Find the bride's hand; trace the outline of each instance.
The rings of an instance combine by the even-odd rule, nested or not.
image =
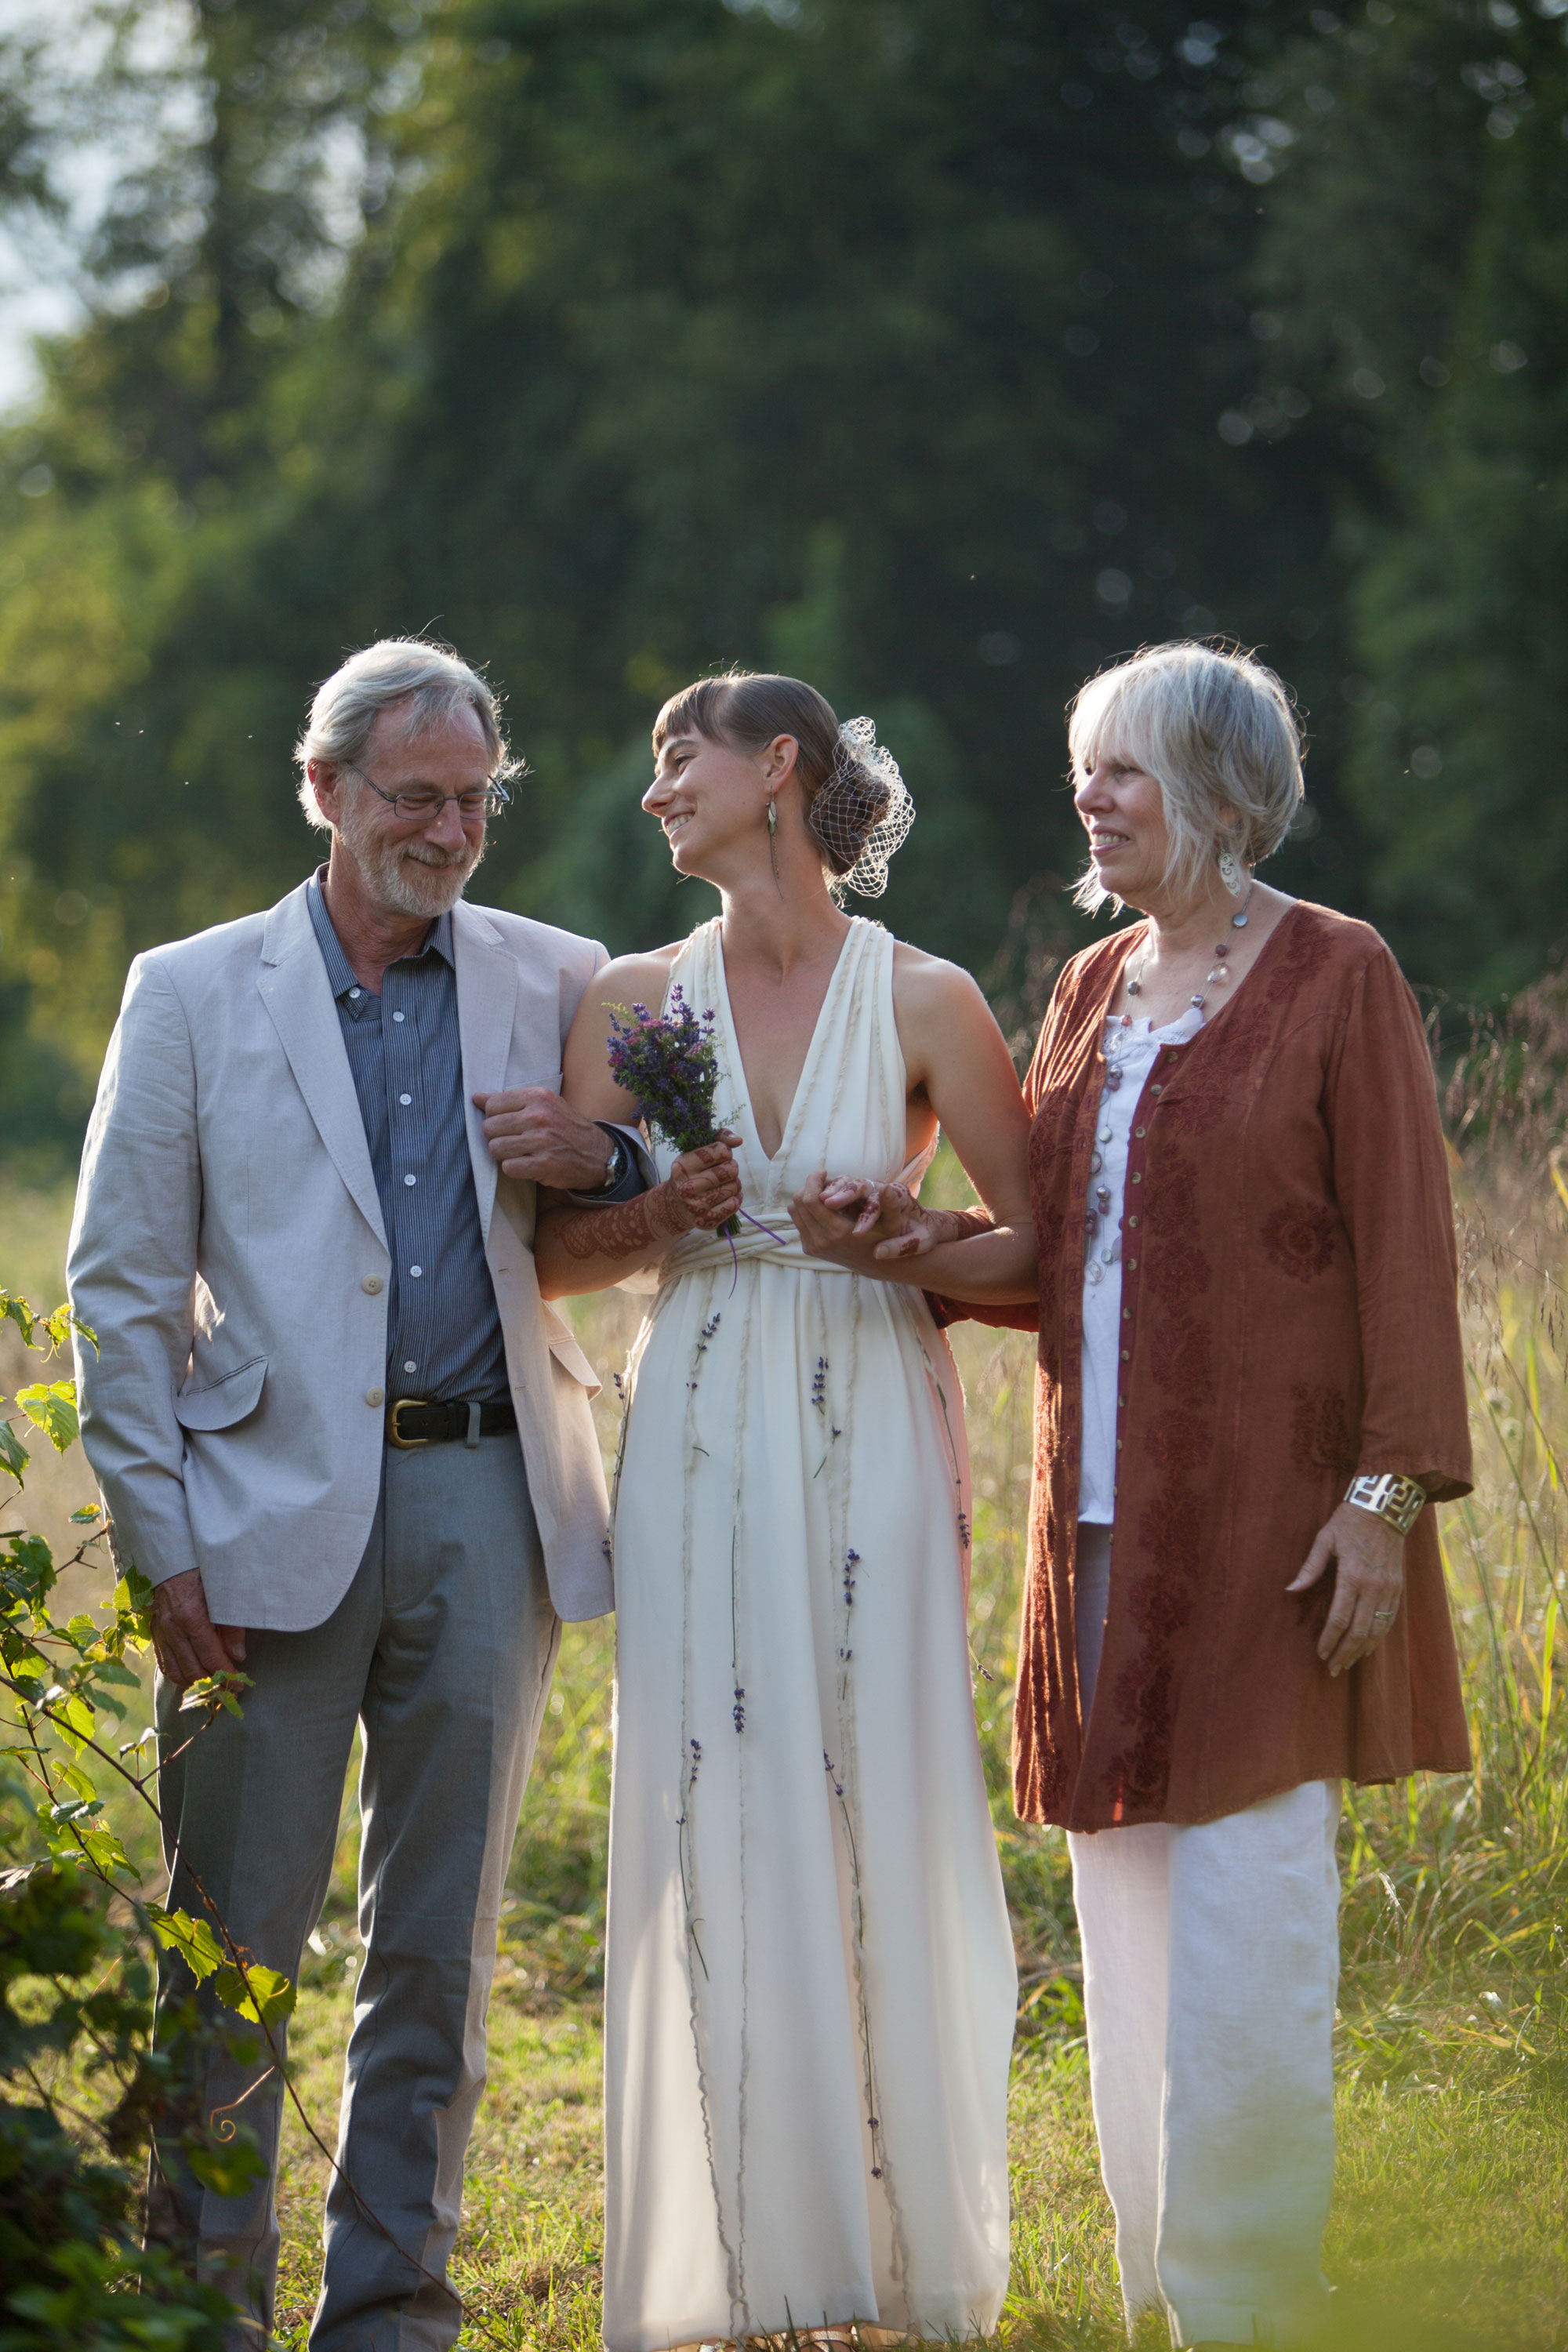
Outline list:
[[[725,1129],[716,1141],[681,1155],[674,1163],[667,1181],[658,1190],[665,1197],[666,1221],[675,1232],[714,1231],[740,1211],[743,1196],[732,1150],[739,1137]]]

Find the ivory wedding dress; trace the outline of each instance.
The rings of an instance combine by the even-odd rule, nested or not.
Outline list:
[[[892,1006],[892,937],[858,919],[845,940],[776,1157],[764,1155],[746,1102],[716,919],[692,935],[670,975],[696,1011],[716,1010],[720,1114],[744,1137],[737,1153],[747,1207],[778,1239],[744,1225],[736,1243],[693,1234],[675,1249],[633,1353],[615,1518],[618,1659],[606,1965],[606,2233],[603,2327],[611,2352],[631,2352],[847,2322],[936,2336],[972,2336],[995,2326],[1008,2279],[1006,2087],[1016,1988],[1014,1958],[973,1722],[966,1633],[968,1475],[958,1377],[919,1291],[861,1278],[804,1255],[787,1214],[789,1198],[816,1170],[896,1176],[905,1157],[906,1076]]]

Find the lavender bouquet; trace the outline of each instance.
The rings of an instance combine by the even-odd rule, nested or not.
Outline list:
[[[656,1017],[644,1004],[612,1009],[607,1059],[617,1084],[637,1100],[642,1118],[679,1154],[718,1140],[720,1130],[713,1106],[720,1073],[713,1034],[717,1015],[711,1008],[698,1016],[677,984],[670,989],[668,1013]],[[733,1217],[718,1229],[731,1244],[740,1223]]]

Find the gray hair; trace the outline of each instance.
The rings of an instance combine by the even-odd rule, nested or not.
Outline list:
[[[1133,762],[1160,784],[1171,845],[1164,882],[1185,893],[1200,887],[1205,867],[1226,845],[1248,867],[1271,855],[1283,843],[1303,793],[1300,724],[1289,692],[1273,671],[1246,653],[1219,651],[1198,642],[1178,642],[1147,648],[1084,684],[1070,706],[1068,732],[1075,782],[1082,782],[1106,751]],[[1076,904],[1092,914],[1110,898],[1119,912],[1122,903],[1102,887],[1091,865],[1072,894]]]
[[[405,739],[426,735],[462,707],[471,708],[481,722],[490,772],[503,776],[516,773],[522,763],[510,760],[500,726],[498,698],[482,677],[453,653],[419,638],[388,638],[359,650],[319,687],[293,755],[300,769],[299,799],[309,823],[328,829],[309,781],[308,763],[312,758],[337,766],[355,766],[363,755],[377,719],[387,710],[406,705]]]

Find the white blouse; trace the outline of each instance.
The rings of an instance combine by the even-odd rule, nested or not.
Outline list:
[[[1086,1244],[1081,1369],[1083,1443],[1079,1504],[1079,1521],[1110,1526],[1114,1519],[1115,1443],[1121,1339],[1121,1232],[1130,1140],[1134,1111],[1161,1047],[1187,1042],[1203,1025],[1202,1011],[1193,1005],[1176,1020],[1157,1030],[1146,1020],[1107,1019],[1104,1042],[1108,1073],[1097,1111],[1095,1148],[1091,1155],[1087,1209],[1092,1222]]]

